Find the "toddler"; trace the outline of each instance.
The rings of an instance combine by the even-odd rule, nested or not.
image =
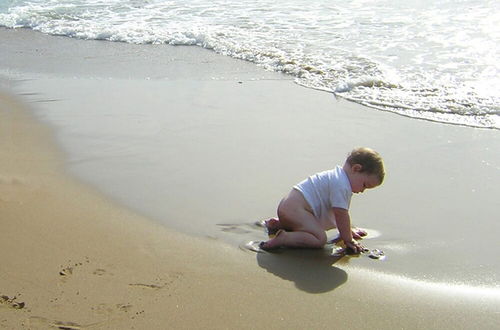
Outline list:
[[[266,226],[269,234],[275,234],[274,238],[260,244],[261,249],[268,250],[283,246],[290,247],[319,248],[323,247],[327,241],[326,231],[334,228],[338,229],[340,236],[347,248],[356,253],[362,252],[364,247],[355,240],[367,235],[363,230],[351,230],[351,222],[348,210],[352,193],[361,193],[368,189],[379,186],[383,181],[385,175],[383,161],[378,153],[368,148],[356,148],[348,156],[343,166],[338,166],[334,169],[318,173],[311,176],[293,187],[289,194],[280,201],[277,211],[278,217],[266,221]]]

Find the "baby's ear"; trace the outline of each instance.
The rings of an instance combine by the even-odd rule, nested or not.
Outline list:
[[[352,167],[352,171],[355,172],[362,172],[363,168],[364,167],[360,164],[354,164]]]

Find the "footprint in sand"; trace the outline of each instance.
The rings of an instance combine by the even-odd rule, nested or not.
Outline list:
[[[73,272],[73,267],[68,267],[70,266],[66,267],[59,272],[59,275],[62,276],[68,276],[72,274]]]
[[[104,269],[99,269],[101,268],[97,269],[92,273],[95,275],[101,276],[106,274],[106,270]]]
[[[14,309],[22,309],[25,307],[25,303],[16,301],[17,300],[17,296],[15,296],[11,298],[5,295],[1,295],[0,298],[0,305],[6,306],[6,307]]]
[[[68,262],[69,265],[65,266],[67,267],[61,266],[61,271],[60,269],[59,274],[63,280],[64,280],[70,277],[73,273],[75,269],[84,265],[85,264],[89,264],[90,262],[89,258],[85,256],[85,261],[81,262],[72,262],[70,259]],[[103,275],[106,271],[102,269],[97,269],[94,273],[94,274],[99,275]]]
[[[134,307],[130,304],[117,304],[116,307],[117,307],[119,311],[125,312],[129,312]]]

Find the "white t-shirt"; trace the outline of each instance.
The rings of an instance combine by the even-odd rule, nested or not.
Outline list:
[[[301,192],[313,211],[316,218],[321,219],[334,220],[332,209],[335,208],[349,209],[352,193],[352,189],[348,177],[342,167],[338,166],[336,168],[318,173],[311,176],[294,186],[293,188]]]

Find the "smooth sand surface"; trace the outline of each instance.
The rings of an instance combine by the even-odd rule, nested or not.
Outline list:
[[[182,234],[134,213],[123,199],[121,204],[81,183],[67,173],[74,156],[64,142],[64,129],[71,121],[60,116],[48,117],[59,105],[48,100],[57,95],[51,88],[72,74],[66,65],[67,75],[40,70],[32,63],[16,66],[10,51],[16,47],[18,55],[35,56],[31,45],[40,36],[30,31],[1,30],[11,48],[0,49],[1,68],[9,77],[3,84],[18,94],[17,98],[3,94],[0,100],[0,213],[1,239],[0,306],[0,328],[113,328],[117,329],[174,328],[319,328],[344,327],[356,329],[444,329],[494,328],[498,324],[500,300],[495,281],[485,288],[452,283],[417,281],[402,275],[413,269],[405,251],[398,259],[398,250],[408,246],[425,246],[435,242],[446,245],[447,225],[454,219],[446,220],[434,236],[423,234],[429,226],[409,225],[427,214],[438,222],[440,214],[449,214],[449,207],[437,207],[424,198],[423,192],[449,200],[453,189],[461,193],[472,185],[488,202],[480,212],[481,218],[489,219],[495,214],[494,189],[486,181],[495,179],[499,169],[472,178],[464,176],[461,185],[453,185],[466,169],[457,165],[479,156],[492,157],[483,150],[497,146],[498,132],[427,123],[423,131],[418,121],[388,114],[368,112],[346,102],[331,102],[331,110],[338,113],[335,120],[350,138],[361,129],[383,132],[378,140],[371,133],[355,140],[353,145],[370,143],[384,154],[392,177],[380,191],[354,201],[360,205],[355,214],[358,218],[376,218],[367,227],[381,229],[381,236],[370,241],[392,253],[392,263],[375,263],[366,258],[336,260],[325,251],[289,251],[273,254],[257,254],[241,250],[228,242],[244,239],[249,222],[274,207],[272,203],[222,233],[227,236],[217,236],[219,229],[214,221],[210,238]],[[207,84],[205,95],[210,96],[222,89],[227,97],[229,86],[253,86],[245,91],[262,105],[271,99],[259,96],[270,89],[274,95],[284,92],[294,102],[294,92],[309,100],[310,94],[326,103],[323,93],[304,89],[286,80],[245,82],[231,80]],[[333,157],[325,142],[309,154],[291,154],[294,166],[269,165],[270,172],[285,168],[268,189],[277,195],[291,178],[311,170],[315,160],[329,156],[318,168],[345,154],[344,140],[332,143]],[[61,43],[84,44],[67,38],[43,38],[44,52],[57,53]],[[69,84],[58,84],[69,101],[79,99]],[[51,122],[55,129],[43,126],[32,117],[33,112],[45,122],[60,117],[60,127]],[[140,85],[134,75],[135,82],[117,82],[126,94]],[[406,199],[417,198],[412,204],[424,205],[408,215]],[[192,86],[208,78],[193,68],[201,77],[185,77]],[[442,258],[440,250],[430,246],[424,256]],[[426,161],[401,162],[410,155],[420,154]],[[80,83],[89,83],[89,73],[80,67]],[[326,134],[317,129],[309,138],[311,143]],[[401,219],[403,229],[391,229],[394,219]],[[187,130],[202,140],[211,134]],[[178,84],[164,85],[168,92],[183,82],[176,80]],[[494,157],[483,168],[498,166]],[[284,137],[279,146],[293,149]],[[448,200],[446,204],[459,209],[458,201]],[[32,92],[52,92],[37,96],[24,89],[27,85]],[[434,181],[446,173],[445,185]],[[49,82],[46,89],[36,85],[38,81]],[[31,102],[28,109],[16,98]],[[392,265],[394,272],[383,271],[386,265]],[[333,124],[323,116],[322,126]],[[37,59],[51,64],[50,56]],[[169,171],[174,180],[182,174]],[[102,67],[112,66],[101,57]],[[432,236],[419,245],[418,238]],[[89,141],[88,132],[83,132],[83,141]],[[381,208],[381,199],[392,202]],[[396,130],[391,126],[396,122],[403,126]],[[482,223],[469,228],[472,234]],[[194,56],[193,65],[203,67]],[[139,99],[145,101],[144,91],[140,91]],[[289,129],[278,128],[281,136]],[[229,205],[236,213],[239,205]],[[184,210],[170,215],[180,217]],[[77,142],[74,148],[85,151]],[[471,158],[462,157],[465,149]],[[440,188],[445,194],[432,193]],[[214,63],[213,72],[221,72]],[[479,165],[487,161],[478,157]]]

